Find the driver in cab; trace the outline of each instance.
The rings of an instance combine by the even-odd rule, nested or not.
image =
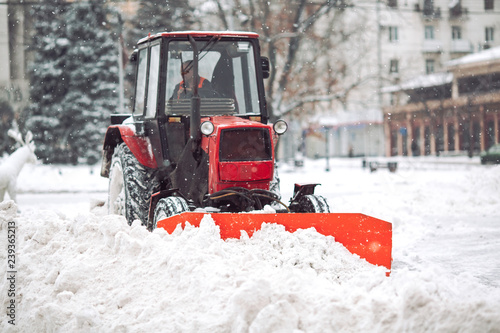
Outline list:
[[[172,100],[179,99],[185,99],[193,97],[194,77],[193,65],[193,61],[187,61],[182,63],[181,68],[181,75],[183,80],[175,86],[173,94],[171,98]],[[209,80],[205,78],[200,76],[197,83],[198,87],[198,93],[200,97],[211,98],[216,97],[216,94],[213,88],[212,84]]]

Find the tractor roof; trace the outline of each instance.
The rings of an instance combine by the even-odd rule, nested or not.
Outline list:
[[[250,38],[254,39],[260,36],[256,33],[252,32],[238,31],[180,31],[176,32],[162,32],[154,34],[150,34],[146,37],[139,40],[138,44],[142,43],[146,41],[151,40],[162,37],[186,37],[190,35],[194,37],[210,37],[214,36],[225,37],[235,37]]]

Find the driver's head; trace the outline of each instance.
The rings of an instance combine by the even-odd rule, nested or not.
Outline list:
[[[181,68],[181,73],[182,77],[186,80],[191,80],[193,76],[193,62],[191,61],[186,61],[182,63]]]

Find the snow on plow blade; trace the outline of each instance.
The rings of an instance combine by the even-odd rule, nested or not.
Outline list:
[[[210,213],[211,217],[220,228],[221,239],[234,238],[240,238],[242,230],[246,231],[250,237],[257,230],[261,228],[262,223],[277,223],[285,226],[286,231],[293,232],[299,229],[305,229],[313,227],[320,233],[326,236],[333,236],[335,240],[345,246],[350,252],[358,255],[371,264],[386,267],[389,275],[391,269],[392,255],[392,224],[388,222],[362,214],[354,213],[270,213],[262,214],[240,213]],[[157,222],[157,228],[163,228],[171,234],[179,223],[184,228],[186,222],[198,228],[205,213],[201,212],[185,212]]]

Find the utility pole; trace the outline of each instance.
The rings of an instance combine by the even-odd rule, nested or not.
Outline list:
[[[328,172],[330,171],[330,163],[329,159],[330,155],[330,137],[329,139],[330,134],[329,127],[325,126],[325,147],[326,163],[326,167],[325,171]]]
[[[118,43],[118,65],[119,87],[119,101],[118,112],[123,115],[124,112],[124,80],[123,57],[122,34],[122,29],[123,23],[122,18],[120,13],[118,13],[118,27],[119,31],[117,44]]]
[[[382,114],[382,58],[381,35],[380,11],[380,0],[376,0],[376,13],[377,35],[377,91],[378,109]],[[371,140],[369,140],[369,144],[371,145]],[[368,147],[367,150],[370,151],[370,147]],[[385,132],[384,135],[385,137]]]
[[[382,109],[382,96],[381,92],[382,84],[382,58],[381,35],[380,12],[380,0],[376,0],[376,7],[377,41],[377,86],[378,106],[381,111]]]

